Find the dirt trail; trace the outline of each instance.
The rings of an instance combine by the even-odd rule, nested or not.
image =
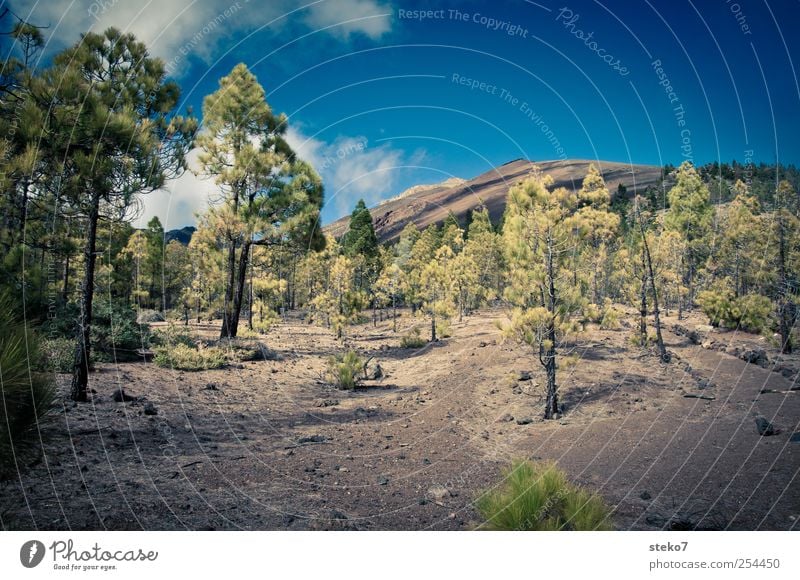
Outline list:
[[[568,348],[581,359],[571,366],[563,361],[559,377],[566,413],[557,421],[541,422],[542,376],[529,349],[502,342],[494,323],[501,311],[476,314],[453,326],[453,336],[419,351],[402,350],[389,322],[354,327],[347,345],[378,359],[388,376],[352,393],[335,390],[320,381],[328,356],[343,349],[326,330],[291,320],[275,329],[266,339],[284,360],[244,363],[241,367],[191,374],[140,363],[103,365],[90,384],[97,392],[88,404],[76,406],[66,400],[46,432],[46,454],[22,479],[1,484],[0,513],[4,527],[19,529],[469,529],[479,522],[471,503],[479,491],[497,482],[500,470],[514,457],[554,458],[575,480],[602,494],[615,507],[614,524],[619,529],[703,528],[792,529],[800,515],[800,443],[789,441],[800,420],[800,392],[759,394],[760,389],[788,390],[794,383],[778,373],[693,343],[671,331],[665,335],[676,360],[667,365],[629,345],[630,329],[611,331],[589,330]],[[156,406],[158,415],[144,415],[144,402],[116,403],[109,397],[117,383]],[[771,437],[758,436],[753,419],[757,413],[768,417],[783,432]],[[717,338],[747,346],[757,339],[728,333]],[[532,372],[532,380],[518,380],[523,370]],[[414,322],[405,313],[401,331]],[[714,399],[683,398],[686,393]]]

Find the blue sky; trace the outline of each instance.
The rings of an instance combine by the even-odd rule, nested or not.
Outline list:
[[[800,42],[791,26],[800,20],[799,0],[764,1],[692,0],[606,1],[524,0],[415,2],[396,0],[271,0],[218,0],[133,2],[128,0],[25,1],[9,4],[18,15],[49,26],[46,56],[76,40],[80,32],[114,26],[137,33],[164,60],[183,89],[183,105],[200,114],[202,99],[237,62],[245,62],[264,84],[272,108],[289,114],[291,143],[320,171],[326,186],[325,223],[348,212],[361,196],[371,205],[412,185],[440,181],[452,176],[469,178],[518,157],[540,160],[582,158],[653,164],[740,160],[797,163],[800,157],[800,84]],[[192,224],[214,186],[189,174],[145,199],[142,221],[157,214],[169,228]]]

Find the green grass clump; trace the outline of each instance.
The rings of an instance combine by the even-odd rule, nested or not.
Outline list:
[[[421,348],[427,344],[425,340],[421,336],[421,330],[417,327],[413,327],[409,333],[401,338],[400,344],[401,348]]]
[[[475,505],[484,520],[480,528],[506,531],[611,530],[610,509],[601,498],[569,482],[565,473],[552,463],[518,460],[505,472],[502,484],[484,493],[476,500]]]
[[[220,368],[226,364],[225,350],[215,347],[191,347],[180,343],[173,346],[157,347],[155,351],[154,363],[161,367],[187,371],[199,371]]]
[[[0,295],[0,383],[0,479],[5,479],[15,474],[22,466],[21,462],[40,451],[39,430],[40,423],[52,409],[52,404],[55,397],[55,388],[52,377],[37,371],[43,366],[37,336],[13,314],[19,310],[8,295]]]
[[[341,389],[353,389],[359,384],[364,368],[364,360],[353,351],[349,351],[341,355],[336,355],[330,358],[328,362],[328,380]]]

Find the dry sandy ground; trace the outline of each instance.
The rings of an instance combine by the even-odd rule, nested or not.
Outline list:
[[[784,357],[774,373],[775,352],[756,336],[714,332],[718,345],[766,348],[770,361],[765,369],[720,351],[696,345],[679,333],[665,333],[674,361],[664,366],[651,354],[629,345],[632,329],[586,331],[570,348],[581,361],[558,372],[566,413],[557,421],[541,422],[542,375],[529,349],[502,341],[494,323],[502,311],[486,311],[453,325],[453,336],[418,351],[401,349],[389,322],[353,328],[347,345],[377,358],[388,376],[354,392],[337,391],[320,380],[328,356],[343,349],[327,330],[291,320],[277,327],[265,340],[284,360],[245,363],[238,368],[192,373],[161,369],[149,363],[104,365],[91,378],[95,394],[87,405],[65,401],[45,430],[46,453],[21,479],[0,484],[0,511],[3,527],[13,529],[439,529],[471,529],[481,522],[471,504],[478,493],[499,481],[501,470],[515,457],[552,458],[576,481],[603,495],[614,508],[613,523],[617,529],[796,529],[800,510],[800,435],[800,391],[761,394],[763,388],[786,392],[793,386],[795,357]],[[781,432],[767,438],[757,433],[754,416],[766,415]],[[119,404],[110,398],[117,382],[144,400]],[[144,415],[145,401],[156,405],[158,415]],[[405,313],[401,321],[401,331],[416,322]],[[679,323],[690,329],[703,321],[697,317]],[[519,381],[520,371],[532,371],[533,381]],[[714,400],[683,397],[696,393]],[[667,318],[668,329],[678,321]]]

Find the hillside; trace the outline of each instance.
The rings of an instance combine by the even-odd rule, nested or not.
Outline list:
[[[408,222],[413,222],[422,229],[432,223],[441,223],[451,211],[460,219],[470,210],[484,204],[489,210],[493,222],[499,220],[504,210],[507,191],[530,172],[534,162],[518,159],[495,168],[467,181],[450,179],[439,184],[413,187],[397,197],[385,201],[370,209],[379,239],[383,242],[395,240]],[[613,194],[621,182],[630,192],[639,191],[658,182],[662,169],[657,166],[628,164],[615,162],[595,161],[602,171],[608,187]],[[579,188],[590,164],[591,160],[559,160],[535,163],[543,172],[552,176],[556,187]],[[349,222],[349,216],[345,216],[325,227],[326,231],[337,237],[345,232]]]

